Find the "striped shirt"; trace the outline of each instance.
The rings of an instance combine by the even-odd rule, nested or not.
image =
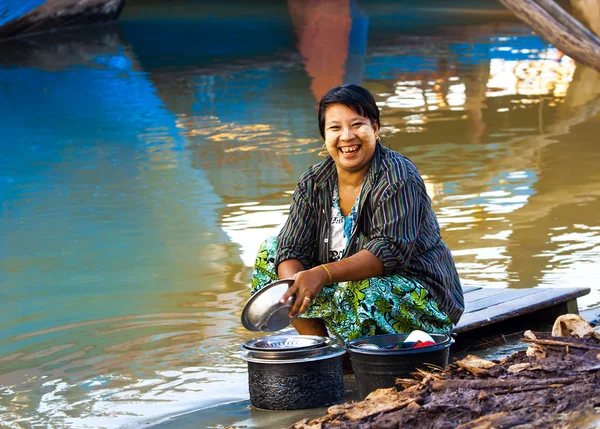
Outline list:
[[[405,157],[378,144],[366,176],[359,201],[357,223],[343,257],[350,256],[365,248],[380,259],[384,267],[384,276],[397,274],[407,278],[415,279],[427,289],[440,308],[456,325],[464,310],[464,299],[458,274],[449,249],[442,241],[439,226],[423,181],[415,165]],[[333,190],[337,180],[336,165],[330,156],[323,161],[311,167],[301,176],[292,198],[289,216],[278,236],[276,266],[284,260],[298,259],[306,269],[329,262],[329,233]]]

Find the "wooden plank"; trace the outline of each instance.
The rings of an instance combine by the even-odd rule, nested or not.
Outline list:
[[[462,288],[463,294],[465,294],[482,289],[482,287],[476,286],[463,286]]]
[[[496,288],[498,287],[491,288],[483,288],[465,295],[465,303],[470,302],[476,301],[483,298],[487,298],[487,297],[501,294],[508,289],[504,288]]]
[[[499,302],[505,303],[534,294],[539,293],[539,289],[530,288],[526,289],[502,289],[500,293],[493,294],[474,301],[465,302],[465,313],[468,313],[480,311],[488,307],[499,304]]]
[[[573,300],[580,296],[589,293],[589,288],[562,288],[556,289],[545,288],[541,289],[534,289],[536,293],[529,295],[507,302],[498,299],[498,304],[489,306],[479,311],[474,311],[464,314],[454,331],[458,333],[499,322],[514,317],[540,310]]]
[[[478,311],[473,311],[465,313],[453,331],[456,333],[464,332],[519,316],[548,308],[563,303],[573,300],[590,292],[590,288],[535,288],[535,293],[505,302],[501,299],[503,294],[498,294],[498,303],[495,305],[490,305],[485,308]]]

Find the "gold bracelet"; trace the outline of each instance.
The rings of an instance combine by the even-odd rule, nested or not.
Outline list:
[[[326,272],[328,276],[329,280],[329,284],[332,284],[333,282],[332,274],[331,273],[329,269],[323,264],[321,265],[320,265]]]

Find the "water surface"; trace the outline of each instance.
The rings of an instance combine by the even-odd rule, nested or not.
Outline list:
[[[600,81],[598,73],[577,64],[499,12],[412,9],[389,2],[338,2],[330,8],[293,0],[249,10],[234,2],[215,8],[180,4],[172,8],[134,4],[117,24],[5,42],[0,48],[0,420],[7,427],[135,427],[188,411],[247,400],[246,367],[236,356],[239,344],[255,335],[242,329],[239,318],[248,293],[253,255],[263,237],[276,233],[286,216],[291,193],[301,172],[323,158],[316,120],[316,101],[329,87],[346,82],[360,83],[373,92],[382,111],[382,131],[386,144],[413,159],[422,173],[464,285],[512,288],[583,286],[593,291],[578,301],[582,309],[598,306],[600,265],[600,151],[597,146]]]

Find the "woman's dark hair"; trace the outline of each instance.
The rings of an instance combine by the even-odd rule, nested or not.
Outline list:
[[[333,104],[341,104],[346,106],[361,116],[368,118],[372,125],[376,120],[379,125],[380,113],[373,96],[369,91],[359,85],[351,84],[347,84],[335,87],[328,91],[322,98],[319,105],[318,118],[320,134],[325,140],[325,112],[328,107]]]

